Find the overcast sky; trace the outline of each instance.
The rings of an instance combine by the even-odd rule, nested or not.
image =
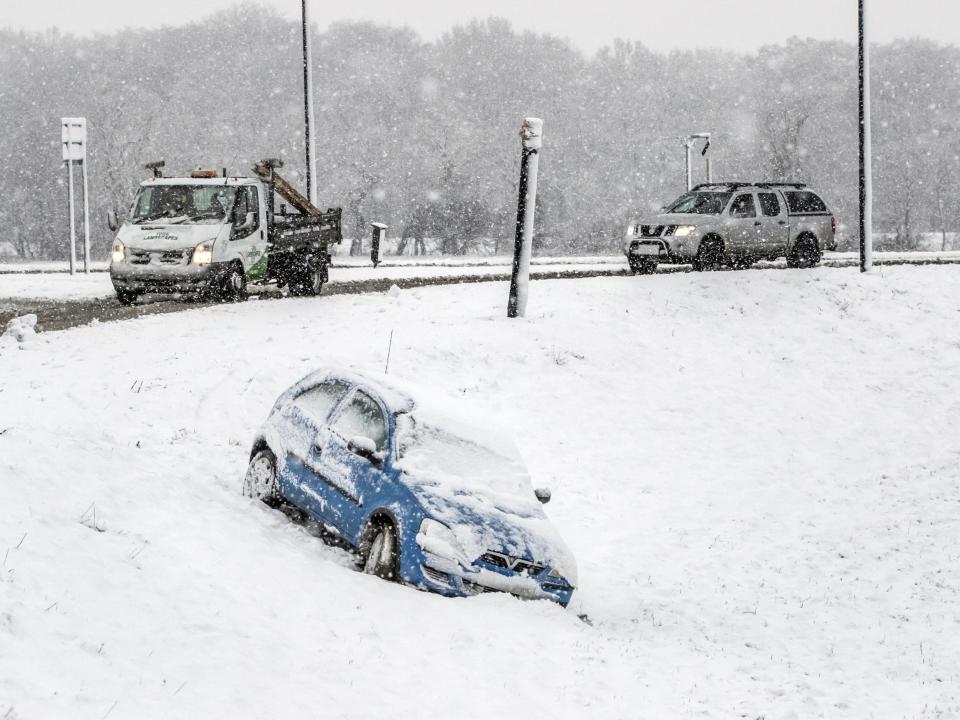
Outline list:
[[[782,42],[793,36],[856,41],[857,0],[361,0],[310,0],[314,22],[322,28],[337,19],[367,19],[414,28],[425,39],[435,39],[451,26],[478,17],[498,16],[508,18],[518,29],[531,29],[571,39],[576,46],[590,53],[617,37],[640,41],[655,50],[709,46],[751,51],[764,44]],[[4,6],[0,16],[0,25],[31,30],[55,27],[75,33],[113,32],[127,26],[146,27],[190,22],[236,2],[232,0],[162,0],[0,0]],[[922,37],[955,44],[960,13],[959,0],[868,0],[871,35],[876,41],[888,41],[898,37]],[[292,19],[299,17],[301,0],[259,0],[274,7]]]

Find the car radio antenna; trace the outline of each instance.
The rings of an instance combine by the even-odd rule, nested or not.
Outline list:
[[[392,347],[392,341],[394,332],[391,328],[388,344],[388,349],[384,374],[387,375],[389,371],[389,365]]]

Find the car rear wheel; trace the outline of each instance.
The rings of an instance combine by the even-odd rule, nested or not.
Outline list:
[[[271,450],[264,449],[255,453],[248,466],[243,483],[243,494],[248,497],[258,499],[275,508],[283,501],[279,489],[275,456]]]
[[[400,554],[396,531],[392,524],[386,522],[381,524],[374,526],[369,534],[370,540],[363,559],[363,572],[388,580],[397,580],[399,576],[399,566]]]
[[[705,271],[721,269],[724,257],[724,247],[723,242],[720,238],[714,237],[706,237],[701,242],[692,264],[695,271]]]

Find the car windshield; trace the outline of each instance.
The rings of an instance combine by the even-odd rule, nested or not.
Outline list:
[[[236,188],[219,185],[151,185],[140,189],[134,204],[132,219],[134,223],[163,219],[168,222],[183,224],[209,224],[222,222],[233,205],[236,193]]]
[[[665,213],[688,214],[720,214],[731,197],[732,193],[722,192],[688,192],[680,197],[671,205],[666,208]]]
[[[504,498],[521,498],[528,502],[534,497],[524,463],[513,445],[498,438],[493,442],[486,442],[485,432],[479,431],[480,437],[476,437],[463,427],[449,428],[403,413],[397,417],[397,450],[400,468],[418,482],[441,488],[454,495],[462,494],[492,495]]]

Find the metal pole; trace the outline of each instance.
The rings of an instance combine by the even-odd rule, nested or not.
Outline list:
[[[692,146],[692,140],[688,138],[684,141],[685,146],[686,166],[686,183],[687,191],[691,190],[693,186],[692,179],[692,160],[691,156]]]
[[[706,159],[706,170],[707,182],[711,184],[713,179],[712,170],[712,162],[709,156]]]
[[[309,0],[302,0],[303,52],[305,111],[306,172],[307,194],[312,205],[317,206],[317,192],[314,171],[314,166],[316,150],[315,145],[314,110],[312,74],[312,58],[308,4]]]
[[[75,217],[75,206],[74,185],[72,164],[72,160],[67,159],[68,181],[69,217],[70,241],[70,248],[69,271],[72,276],[76,271],[76,240]]]
[[[529,271],[534,221],[538,174],[539,152],[542,140],[542,119],[528,117],[524,119],[521,131],[523,142],[521,171],[518,194],[518,208],[516,224],[515,247],[507,314],[511,318],[524,316],[526,310],[529,280]]]
[[[872,191],[871,142],[869,44],[866,8],[867,0],[859,0],[859,130],[860,167],[859,172],[860,229],[860,272],[868,272],[872,267]]]
[[[90,269],[90,246],[89,223],[88,179],[86,159],[80,161],[82,170],[83,201],[84,221],[83,219],[84,237],[84,273],[89,275]]]

